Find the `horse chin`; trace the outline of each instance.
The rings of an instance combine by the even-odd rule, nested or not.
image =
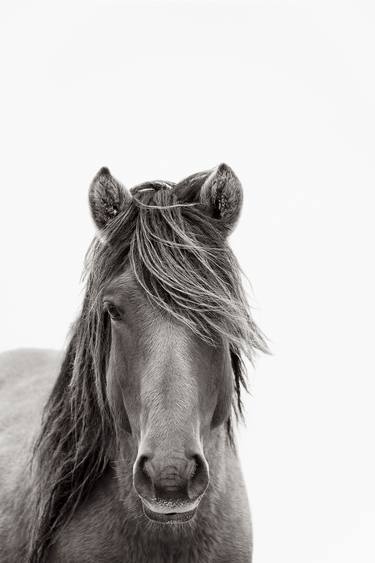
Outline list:
[[[172,508],[171,508],[169,513],[164,510],[161,512],[154,510],[142,503],[143,507],[143,511],[146,517],[153,522],[156,522],[162,524],[184,524],[188,523],[192,521],[197,511],[197,506],[190,510],[184,511],[174,512]]]

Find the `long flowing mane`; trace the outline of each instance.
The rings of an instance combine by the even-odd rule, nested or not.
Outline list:
[[[143,184],[132,189],[133,199],[127,209],[117,215],[93,243],[88,253],[85,266],[86,288],[81,314],[74,325],[61,370],[44,411],[41,430],[33,452],[32,469],[34,482],[28,552],[28,560],[33,563],[46,561],[47,552],[57,530],[66,523],[109,465],[109,452],[115,436],[114,420],[107,401],[105,387],[106,369],[111,336],[109,320],[102,308],[101,293],[105,283],[122,273],[127,265],[131,267],[138,282],[151,300],[196,334],[213,345],[225,339],[230,345],[233,373],[233,411],[241,415],[241,388],[246,386],[242,358],[246,355],[251,361],[256,350],[267,351],[266,343],[251,317],[242,287],[240,271],[236,260],[226,242],[226,234],[219,220],[204,213],[191,188],[198,177],[177,185],[160,182]],[[228,437],[231,441],[231,419],[227,420]]]

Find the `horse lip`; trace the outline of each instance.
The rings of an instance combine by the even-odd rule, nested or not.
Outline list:
[[[163,501],[155,499],[152,502],[144,498],[141,498],[144,513],[148,519],[156,522],[169,524],[176,523],[184,523],[192,520],[197,510],[201,497],[200,497],[192,502],[183,502]]]
[[[185,511],[173,512],[157,512],[151,509],[143,502],[143,511],[147,518],[155,522],[167,524],[178,523],[183,523],[191,521],[195,514],[197,510],[197,506],[191,510]]]
[[[189,502],[183,501],[168,501],[159,499],[155,499],[149,500],[143,497],[141,499],[143,506],[153,513],[160,514],[185,514],[196,510],[203,495]]]

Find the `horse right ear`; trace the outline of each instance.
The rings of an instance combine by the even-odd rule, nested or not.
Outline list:
[[[239,217],[241,211],[243,199],[243,192],[241,184],[234,172],[227,164],[223,163],[210,171],[201,188],[200,193],[200,200],[206,207],[212,216],[220,220],[228,233],[232,231]]]
[[[130,192],[116,179],[112,176],[108,168],[102,167],[94,178],[89,189],[89,200],[92,217],[96,225],[99,229],[104,229],[108,222],[128,206],[132,198]]]

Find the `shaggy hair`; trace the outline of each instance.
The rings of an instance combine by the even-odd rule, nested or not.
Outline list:
[[[226,242],[226,227],[213,213],[211,217],[199,202],[196,188],[202,180],[197,175],[178,185],[157,182],[144,184],[132,189],[132,202],[108,223],[91,245],[86,260],[86,289],[81,315],[74,325],[61,370],[44,411],[41,430],[34,449],[32,467],[34,478],[33,502],[28,559],[30,563],[46,562],[48,549],[57,530],[67,523],[109,464],[109,452],[116,436],[116,424],[106,396],[106,370],[111,338],[109,319],[102,306],[101,295],[105,284],[114,279],[129,266],[150,300],[211,345],[222,345],[226,341],[230,348],[233,372],[233,407],[236,414],[241,414],[241,387],[246,387],[242,355],[252,360],[254,351],[267,349],[264,339],[251,318],[242,287],[238,264]],[[231,419],[227,421],[228,436],[231,440]]]

